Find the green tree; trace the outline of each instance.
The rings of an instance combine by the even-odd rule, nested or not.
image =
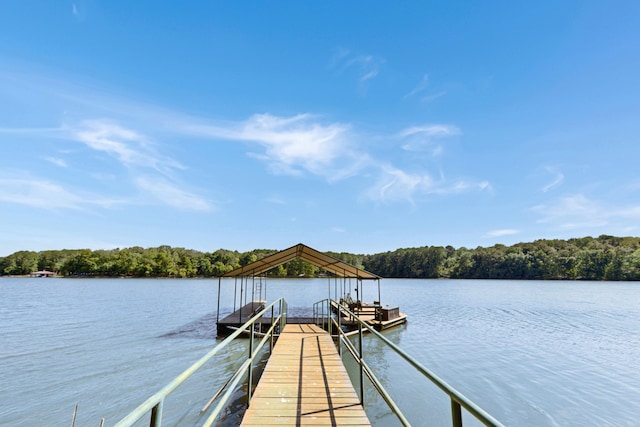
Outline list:
[[[60,272],[65,275],[94,275],[96,272],[97,262],[96,264],[97,257],[89,249],[83,250],[67,259],[61,267]]]
[[[13,254],[12,254],[5,258],[3,272],[9,275],[25,275],[38,270],[38,255],[36,252],[28,251],[19,251]]]

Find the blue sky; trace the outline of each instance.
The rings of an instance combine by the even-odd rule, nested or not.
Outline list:
[[[223,248],[244,251],[256,248],[282,249],[301,242],[321,250],[372,253],[424,245],[487,246],[540,239],[640,234],[640,82],[640,3],[590,1],[300,2],[24,1],[0,4],[0,257],[16,251],[73,248],[109,249],[118,247],[171,245],[207,251]]]

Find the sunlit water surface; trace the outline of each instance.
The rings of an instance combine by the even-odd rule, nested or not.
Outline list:
[[[383,280],[382,304],[398,305],[409,317],[409,324],[386,332],[387,337],[507,426],[640,426],[640,283]],[[101,417],[109,427],[215,346],[215,324],[218,280],[50,279],[0,278],[0,426],[69,426],[75,404],[79,405],[76,426],[99,426]],[[413,425],[450,426],[449,399],[371,336],[364,338],[369,362]],[[232,346],[166,400],[163,425],[195,425],[207,418],[198,411],[234,371],[245,352],[246,340]],[[269,280],[267,289],[269,301],[283,295],[294,312],[305,313],[314,302],[328,296],[327,280]],[[369,386],[365,395],[366,409],[375,426],[398,425]],[[243,390],[239,390],[217,424],[229,426],[238,425],[244,409]],[[233,282],[223,282],[222,313],[232,310]],[[377,299],[377,289],[365,283],[364,300]],[[354,364],[344,356],[350,372],[355,373]],[[465,425],[477,425],[465,416]]]

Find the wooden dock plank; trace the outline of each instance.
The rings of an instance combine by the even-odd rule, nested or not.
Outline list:
[[[323,330],[312,324],[287,324],[280,335],[253,396],[249,407],[244,416],[241,426],[268,425],[302,426],[311,425],[352,426],[371,426],[367,417],[330,336]]]

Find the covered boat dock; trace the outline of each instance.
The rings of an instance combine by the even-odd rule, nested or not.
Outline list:
[[[264,274],[290,261],[301,260],[318,267],[329,279],[328,298],[344,303],[356,314],[377,328],[382,329],[406,322],[406,315],[400,313],[397,307],[382,306],[381,299],[380,276],[299,243],[291,247],[233,270],[219,277],[218,290],[218,304],[217,313],[220,313],[220,300],[222,279],[234,279],[234,300],[232,313],[221,319],[218,314],[216,319],[218,335],[223,336],[235,331],[251,317],[262,309],[266,302],[266,292],[267,280]],[[376,286],[376,298],[369,302],[361,301],[365,282],[373,282]],[[313,323],[313,318],[307,317],[299,318],[287,316],[287,323],[298,324]],[[268,329],[272,319],[268,316],[263,319],[261,328]],[[349,325],[349,319],[345,319],[344,325]]]

